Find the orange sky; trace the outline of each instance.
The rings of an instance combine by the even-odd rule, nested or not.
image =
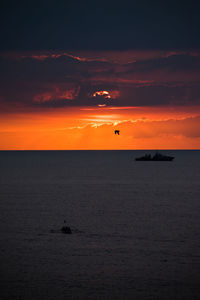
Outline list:
[[[58,149],[62,150],[97,149],[200,149],[200,114],[199,107],[163,107],[110,107],[86,107],[49,109],[42,112],[36,110],[32,112],[20,113],[5,113],[0,116],[1,120],[0,137],[0,150],[51,150]],[[114,129],[120,130],[120,135],[114,135]]]
[[[16,150],[91,149],[200,149],[200,80],[200,53],[195,51],[162,50],[143,50],[118,51],[72,51],[56,52],[50,51],[6,52],[0,54],[0,75],[2,79],[0,87],[0,150]],[[115,129],[120,130],[120,136],[114,134]]]

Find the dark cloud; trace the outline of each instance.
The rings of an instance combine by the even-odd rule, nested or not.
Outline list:
[[[145,60],[141,61],[137,61],[126,66],[127,68],[126,72],[134,73],[134,72],[138,73],[139,72],[149,72],[157,70],[161,70],[164,71],[169,70],[173,72],[192,71],[198,71],[199,73],[200,67],[200,53],[199,51],[199,55],[194,55],[189,53],[187,54],[177,54],[171,55],[167,57],[161,57],[153,59]]]
[[[0,75],[1,79],[0,94],[1,102],[8,103],[20,103],[25,106],[53,107],[72,106],[94,106],[101,104],[120,106],[165,105],[196,105],[200,104],[200,87],[198,79],[200,75],[200,56],[192,54],[182,54],[170,55],[163,57],[136,60],[136,62],[128,64],[120,64],[116,62],[97,60],[90,60],[66,54],[38,54],[30,53],[16,56],[2,56],[0,60]],[[97,97],[92,96],[98,91],[108,91],[111,96],[107,97],[100,93]]]

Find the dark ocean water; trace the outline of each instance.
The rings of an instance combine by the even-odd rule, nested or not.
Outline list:
[[[1,268],[0,293],[1,299],[33,300],[42,299],[179,299],[200,299],[200,151],[170,151],[162,151],[162,153],[176,156],[174,162],[137,162],[133,159],[149,151],[4,151],[0,151],[0,264]],[[59,232],[64,219],[72,229],[74,234],[66,235]]]

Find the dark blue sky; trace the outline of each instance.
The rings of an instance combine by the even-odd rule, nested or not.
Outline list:
[[[64,50],[68,49],[73,50],[115,50],[138,49],[200,49],[200,25],[199,10],[200,4],[196,1],[123,1],[119,2],[115,1],[13,1],[4,1],[0,9],[0,36],[1,40],[0,47],[0,51],[21,50]]]

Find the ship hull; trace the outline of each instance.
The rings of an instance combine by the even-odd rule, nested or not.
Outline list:
[[[151,159],[140,158],[136,158],[135,161],[173,161],[174,157],[167,157],[169,158],[155,159],[151,158]]]

